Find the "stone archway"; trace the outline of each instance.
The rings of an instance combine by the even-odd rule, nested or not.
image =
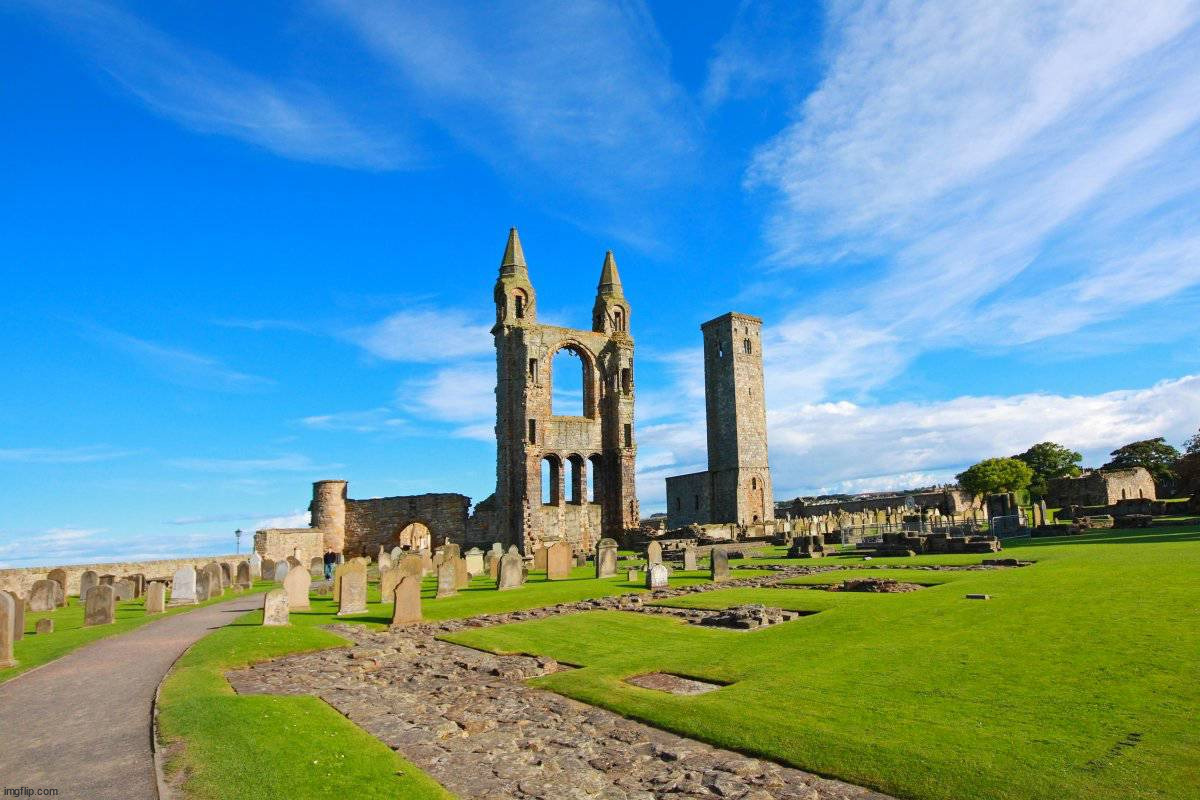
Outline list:
[[[421,521],[412,521],[400,526],[394,536],[394,546],[398,546],[404,549],[415,551],[424,550],[432,550],[432,533],[428,525]]]

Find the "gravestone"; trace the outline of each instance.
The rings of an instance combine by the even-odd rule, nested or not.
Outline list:
[[[398,546],[394,546],[390,552],[391,557],[394,565],[400,560],[404,555],[404,550]]]
[[[184,566],[175,571],[171,586],[171,605],[193,604],[197,601],[196,590],[196,569],[191,566]]]
[[[610,538],[602,538],[597,545],[595,560],[595,574],[597,578],[613,577],[617,572],[618,543]]]
[[[465,558],[457,557],[450,560],[455,570],[455,576],[456,580],[455,585],[456,590],[467,588],[470,581],[470,575],[467,570]]]
[[[82,599],[86,594],[87,590],[93,586],[98,585],[99,581],[98,574],[92,570],[86,570],[80,575],[79,597]]]
[[[115,619],[115,595],[113,586],[101,584],[90,589],[84,600],[84,627],[114,623]]]
[[[222,591],[232,586],[234,584],[232,570],[229,564],[223,562],[219,564],[219,566]]]
[[[472,577],[482,574],[485,570],[483,552],[477,548],[473,547],[465,553],[464,560],[468,574]]]
[[[446,542],[443,546],[443,550],[445,558],[461,558],[462,556],[461,546],[459,544],[451,542]]]
[[[456,563],[459,559],[450,559],[441,564],[438,568],[436,598],[448,597],[457,594],[457,570]]]
[[[218,597],[223,594],[224,588],[220,566],[215,562],[211,562],[202,569],[209,575],[209,598]]]
[[[337,615],[341,616],[362,613],[367,610],[367,575],[366,566],[359,559],[354,559],[339,568],[341,575],[338,598],[339,608]]]
[[[402,575],[410,575],[418,578],[422,577],[425,571],[422,558],[418,555],[412,553],[408,553],[401,557],[396,563],[395,569]]]
[[[250,567],[248,561],[242,561],[237,565],[236,576],[236,584],[238,588],[243,590],[251,588],[252,583]]]
[[[430,551],[426,549],[419,550],[419,555],[421,559],[422,569],[422,575],[428,575],[434,571],[434,565]]]
[[[291,568],[289,562],[285,560],[276,563],[274,569],[272,579],[277,582],[282,582],[288,574]]]
[[[434,570],[438,569],[445,560],[445,553],[443,549],[439,548],[432,554],[431,563],[431,568]]]
[[[564,540],[559,540],[546,548],[546,567],[548,580],[563,580],[569,578],[573,564],[571,546]]]
[[[380,573],[389,570],[394,566],[390,554],[381,548],[377,560],[378,569]]]
[[[501,590],[518,588],[523,585],[525,579],[523,559],[515,545],[510,545],[508,552],[501,558],[497,588]]]
[[[111,586],[114,582],[116,580],[116,576],[112,574],[103,574],[105,575],[100,575],[98,581],[99,585],[106,585]]]
[[[495,553],[498,557],[502,557],[504,553],[504,549],[501,543],[497,541],[492,543],[490,551]]]
[[[380,592],[381,602],[388,604],[393,602],[395,590],[402,578],[407,574],[398,566],[380,573]]]
[[[47,579],[52,580],[59,584],[60,588],[59,597],[59,606],[62,607],[66,605],[67,589],[67,574],[65,570],[61,568],[56,568],[48,572]]]
[[[17,663],[14,657],[15,625],[16,610],[13,598],[6,592],[0,592],[0,668],[14,667]]]
[[[299,559],[294,556],[289,556],[286,560],[290,571],[291,570],[303,568],[303,563]]]
[[[484,568],[489,577],[494,580],[498,578],[499,570],[499,563],[502,555],[493,550],[488,550],[484,556]]]
[[[165,600],[166,588],[164,583],[156,581],[149,583],[146,593],[145,607],[146,613],[153,614],[162,613],[165,609]]]
[[[683,569],[687,571],[693,571],[698,569],[697,560],[697,551],[695,545],[688,545],[684,547],[683,558]]]
[[[135,598],[135,587],[133,582],[127,579],[123,579],[115,582],[112,586],[116,602],[127,601]]]
[[[257,553],[253,553],[248,559],[252,580],[258,580],[262,578],[263,574],[262,568],[263,566],[263,558]]]
[[[30,611],[36,613],[52,611],[59,605],[57,597],[60,587],[58,583],[47,579],[34,581],[27,602]]]
[[[658,564],[662,564],[662,546],[656,541],[652,541],[647,545],[646,554],[647,565]]]
[[[123,578],[132,584],[135,598],[141,597],[145,591],[145,576],[141,573],[136,573],[127,575]]]
[[[324,562],[323,557],[315,557],[310,559],[309,568],[309,573],[312,578],[324,579]]]
[[[663,589],[668,587],[668,572],[665,566],[661,563],[655,563],[650,565],[647,574],[645,585],[647,589]]]
[[[264,558],[261,565],[262,572],[261,575],[264,580],[274,581],[275,563],[272,559]]]
[[[393,591],[392,599],[394,604],[391,626],[403,626],[422,622],[421,600],[420,594],[421,586],[421,580],[419,576],[403,575]]]
[[[310,608],[309,596],[311,585],[311,577],[307,571],[302,569],[294,569],[289,571],[283,582],[283,588],[287,595],[289,610],[302,610]]]
[[[0,591],[0,594],[7,594],[13,601],[15,610],[14,623],[14,641],[18,641],[24,638],[25,616],[24,600],[17,593],[10,591]]]
[[[633,583],[637,583],[639,579],[639,571],[634,568],[630,568],[627,572],[627,581]]]
[[[37,621],[35,628],[35,633],[39,635],[53,633],[54,627],[54,620],[50,618],[44,618]]]
[[[547,567],[547,547],[543,545],[538,545],[534,547],[533,558],[533,569],[538,570],[545,570]]]
[[[205,569],[201,569],[196,572],[195,589],[195,598],[196,602],[201,603],[210,599],[212,587],[211,586],[212,576],[211,572]]]
[[[577,567],[583,567],[587,565],[587,557],[585,553],[579,552],[574,555],[574,565]]]
[[[730,579],[730,571],[728,561],[728,555],[726,549],[720,545],[711,547],[710,554],[710,579],[715,582],[724,581]]]
[[[284,626],[289,625],[289,603],[287,591],[283,588],[276,588],[266,593],[264,597],[263,614],[263,626]]]

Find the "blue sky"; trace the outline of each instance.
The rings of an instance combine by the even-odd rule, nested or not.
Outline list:
[[[639,491],[645,513],[662,508],[664,476],[704,467],[699,323],[733,308],[764,317],[771,453],[778,497],[945,482],[968,464],[1049,438],[1082,450],[1093,465],[1120,443],[1159,434],[1178,444],[1200,425],[1200,8],[1193,2],[661,3],[116,2],[9,0],[1,2],[0,259],[4,280],[0,565],[231,551],[234,529],[302,523],[312,480],[343,476],[356,497],[455,490],[483,500],[493,489],[491,291],[508,226],[519,226],[544,320],[586,328],[605,249],[616,251],[638,347]]]

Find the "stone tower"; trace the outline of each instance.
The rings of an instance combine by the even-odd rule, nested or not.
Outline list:
[[[636,446],[634,441],[633,340],[628,331],[630,312],[611,251],[605,255],[593,310],[593,329],[588,331],[538,324],[536,296],[516,228],[510,230],[494,292],[497,317],[493,330],[497,359],[497,482],[494,525],[497,536],[505,544],[515,544],[526,554],[541,543],[564,539],[577,549],[590,550],[601,537],[617,537],[638,527],[639,512],[634,481]],[[577,355],[583,364],[583,407],[581,416],[555,416],[552,409],[553,365],[555,354],[565,349]],[[550,485],[543,488],[543,461]]]

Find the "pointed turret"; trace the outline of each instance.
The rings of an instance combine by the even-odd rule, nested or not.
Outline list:
[[[527,266],[517,228],[514,227],[510,229],[503,257],[501,263],[501,276],[516,275],[520,271],[526,270]]]
[[[535,294],[530,280],[523,250],[517,229],[513,226],[510,230],[502,259],[498,278],[494,290],[494,298],[497,308],[497,324],[519,325],[536,321]]]
[[[614,256],[611,250],[605,254],[593,312],[593,330],[611,335],[616,333],[625,334],[628,330],[629,309],[623,291]]]

